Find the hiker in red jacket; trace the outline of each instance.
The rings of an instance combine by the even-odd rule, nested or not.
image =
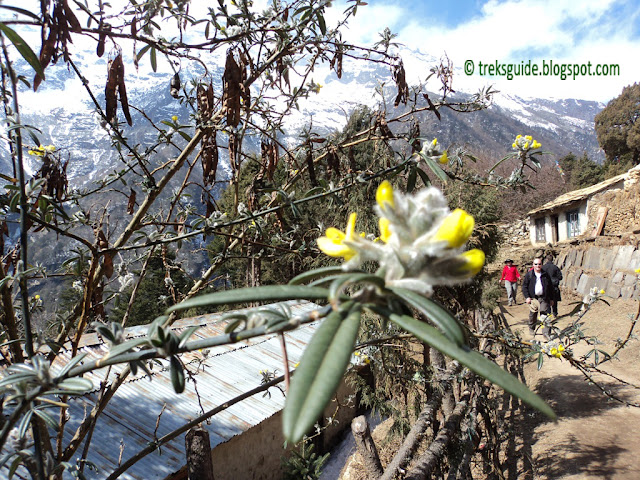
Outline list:
[[[516,304],[517,283],[520,279],[520,275],[517,267],[513,265],[513,259],[507,259],[504,266],[501,277],[500,282],[504,281],[508,299],[508,305],[511,306]]]

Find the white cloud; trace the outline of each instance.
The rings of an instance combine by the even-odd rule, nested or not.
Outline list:
[[[557,64],[568,63],[619,64],[620,76],[580,76],[573,80],[563,80],[552,77],[517,77],[510,81],[497,77],[480,77],[477,72],[466,79],[462,73],[456,79],[460,88],[470,85],[493,84],[500,90],[526,97],[570,97],[605,101],[618,95],[623,87],[640,79],[640,43],[635,39],[634,22],[640,14],[636,11],[619,19],[614,12],[625,8],[627,2],[594,0],[577,3],[570,0],[504,1],[490,0],[483,5],[480,14],[453,28],[431,23],[431,18],[420,18],[420,10],[408,3],[404,12],[398,5],[387,9],[374,5],[363,7],[349,27],[352,38],[360,34],[360,41],[370,40],[372,30],[379,32],[388,24],[398,35],[397,40],[407,46],[438,57],[446,53],[456,66],[462,68],[466,60],[473,60],[476,67],[480,61],[487,63],[516,63],[531,60],[542,68],[542,60],[551,60]]]

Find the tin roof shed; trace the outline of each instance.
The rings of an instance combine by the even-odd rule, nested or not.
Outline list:
[[[184,393],[176,395],[172,386],[167,361],[153,367],[151,382],[143,371],[129,377],[119,389],[97,421],[87,460],[98,468],[98,474],[85,468],[85,474],[90,478],[103,479],[129,458],[158,439],[220,405],[261,385],[264,371],[275,372],[277,377],[284,372],[281,345],[276,334],[209,349],[208,352],[194,352],[180,356],[190,372]],[[229,407],[211,418],[204,426],[209,432],[212,448],[258,424],[282,409],[284,405],[284,395],[274,387],[266,394],[257,394]],[[164,479],[185,465],[185,438],[181,435],[140,460],[118,478],[127,480],[143,480]],[[95,371],[86,377],[92,380],[96,390],[85,396],[69,400],[69,420],[65,429],[65,446],[78,425],[91,410],[100,394],[100,385],[108,374],[111,381],[124,368],[120,365]],[[177,321],[171,328],[179,331],[196,325],[201,326],[190,339],[211,337],[222,334],[224,330],[220,314],[211,314]],[[290,370],[300,361],[303,351],[314,333],[317,323],[310,323],[285,333],[289,365]],[[87,335],[80,350],[87,353],[87,362],[102,357],[107,353],[109,347],[96,335]],[[287,303],[294,315],[304,314],[319,307],[309,302]],[[146,335],[147,326],[127,328],[126,333],[129,338]],[[61,354],[62,361],[69,360],[68,352]]]

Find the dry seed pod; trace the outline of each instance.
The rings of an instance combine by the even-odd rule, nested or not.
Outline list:
[[[136,194],[135,190],[131,189],[131,192],[128,198],[127,213],[129,214],[133,214],[136,202]]]
[[[55,52],[55,48],[58,32],[58,27],[55,22],[49,25],[49,33],[46,40],[42,43],[39,60],[43,70],[48,66],[52,59]],[[37,74],[36,74],[33,83],[33,88],[35,92],[44,78]]]
[[[118,92],[122,109],[128,124],[132,127],[132,119],[130,114],[126,90],[124,71],[124,66],[121,55],[120,53],[116,59],[117,63],[118,85]]]
[[[393,78],[396,84],[398,91],[396,98],[394,102],[394,106],[398,106],[401,102],[406,105],[408,100],[409,91],[402,59],[398,58],[392,69]]]
[[[67,22],[71,29],[75,33],[82,33],[82,28],[77,18],[70,7],[68,5],[67,0],[62,0],[62,6],[63,12]]]
[[[215,132],[213,131],[208,133],[203,137],[202,144],[202,154],[203,180],[205,185],[207,185],[215,183],[216,174],[219,158]]]
[[[116,90],[118,86],[117,71],[117,65],[115,64],[115,60],[109,60],[108,65],[108,75],[105,90],[105,99],[106,103],[105,112],[107,122],[111,123],[117,119],[117,95]]]
[[[181,83],[180,77],[178,73],[175,73],[171,80],[170,85],[170,95],[174,98],[178,99],[180,95],[180,91]]]
[[[313,156],[311,144],[309,143],[306,153],[306,163],[308,168],[310,180],[312,186],[317,186],[317,181],[313,161]]]
[[[240,68],[236,62],[232,51],[230,50],[227,54],[225,69],[223,76],[223,100],[222,98],[223,111],[226,115],[227,125],[235,127],[239,124],[240,118],[240,98],[242,86],[242,73]]]

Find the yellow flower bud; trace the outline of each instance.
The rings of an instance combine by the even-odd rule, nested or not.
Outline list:
[[[605,290],[603,289],[601,289],[600,292],[600,294],[604,295],[605,294]]]
[[[171,118],[171,119],[173,122],[177,122],[178,118],[178,116],[174,115]]]
[[[512,144],[512,148],[516,149],[517,148],[517,144],[515,142]]]
[[[523,147],[525,150],[529,148],[529,142],[526,142]]]
[[[448,164],[449,160],[448,161],[448,156],[447,151],[445,151],[440,158],[439,161],[440,164]]]
[[[376,192],[376,201],[381,209],[385,209],[387,204],[391,208],[395,207],[394,206],[393,189],[390,183],[385,179],[379,186]]]
[[[435,148],[437,144],[437,138],[434,138],[431,144],[432,148]]]
[[[478,249],[472,249],[461,254],[461,257],[466,260],[466,264],[463,268],[472,276],[476,275],[483,268],[485,261],[485,255],[483,251]]]
[[[380,239],[385,243],[388,243],[388,241],[391,236],[391,232],[389,227],[390,223],[390,222],[387,218],[381,217],[379,220]]]
[[[475,223],[474,218],[462,209],[456,209],[446,217],[435,235],[434,241],[447,241],[451,248],[457,248],[461,246],[467,241],[471,234]]]
[[[557,348],[553,347],[555,348],[551,348],[550,352],[550,356],[551,355],[555,357],[559,357],[561,355],[558,352]]]
[[[526,137],[525,135],[525,139],[529,142],[533,142],[531,141],[533,140],[531,135],[527,135]]]
[[[516,136],[516,140],[520,139],[521,137],[522,139],[522,134],[521,136],[520,134]]]
[[[345,233],[335,228],[331,227],[327,229],[324,236],[317,239],[317,243],[320,250],[327,255],[334,257],[342,257],[346,260],[348,260],[355,256],[357,252],[349,246],[344,243],[344,241],[352,241],[354,238],[354,233],[356,218],[356,213],[352,213],[349,218]]]

